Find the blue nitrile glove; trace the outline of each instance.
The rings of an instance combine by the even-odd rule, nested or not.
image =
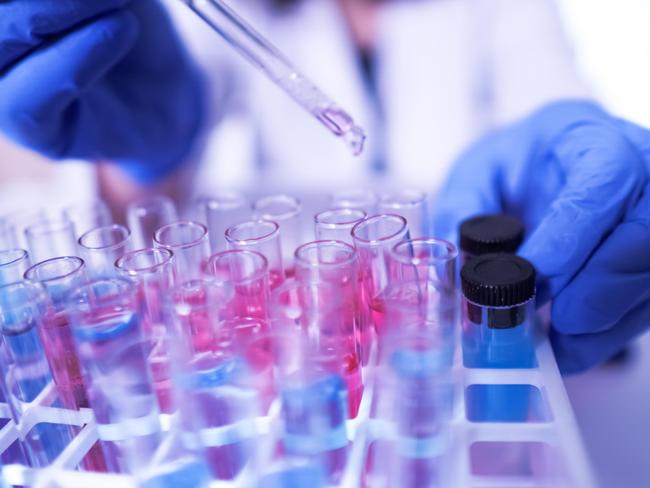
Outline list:
[[[0,3],[0,130],[16,142],[53,159],[71,158],[115,161],[140,182],[147,183],[163,177],[177,167],[190,152],[202,125],[203,87],[199,73],[182,46],[166,13],[157,0],[5,0]]]
[[[519,253],[535,265],[542,279],[539,296],[539,303],[553,299],[551,339],[561,370],[566,373],[578,372],[607,359],[624,347],[626,343],[650,326],[650,187],[648,179],[650,168],[650,132],[625,121],[611,117],[596,105],[586,102],[558,102],[544,108],[523,121],[486,137],[461,157],[440,197],[435,224],[438,235],[455,238],[459,222],[472,215],[489,212],[505,212],[518,216],[525,223],[528,235]]]

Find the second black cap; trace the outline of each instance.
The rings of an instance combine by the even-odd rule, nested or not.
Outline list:
[[[465,297],[478,305],[494,307],[509,307],[521,304],[533,298],[535,294],[535,280],[536,274],[533,265],[525,259],[515,255],[503,254],[489,254],[472,258],[463,267],[461,271],[462,290]]]
[[[515,253],[523,241],[524,235],[524,225],[516,218],[502,214],[487,214],[473,217],[462,222],[460,229],[460,246],[462,251],[476,256],[491,253]]]

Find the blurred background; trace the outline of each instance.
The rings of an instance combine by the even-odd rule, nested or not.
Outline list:
[[[603,367],[575,377],[567,378],[566,383],[597,478],[604,487],[637,487],[650,486],[650,465],[647,461],[647,440],[650,436],[650,416],[647,411],[650,400],[650,384],[647,373],[650,369],[650,336],[646,335],[636,344],[625,362]],[[650,20],[650,3],[646,0],[558,0],[567,32],[573,43],[579,68],[599,101],[610,111],[650,128],[650,30],[646,28]],[[62,205],[74,201],[89,199],[96,193],[93,183],[92,170],[81,163],[51,163],[0,138],[0,214],[15,210],[25,205]]]

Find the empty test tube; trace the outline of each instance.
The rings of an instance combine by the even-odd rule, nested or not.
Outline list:
[[[2,383],[11,409],[13,420],[21,428],[23,416],[36,406],[34,402],[52,380],[43,345],[38,331],[47,306],[47,296],[41,286],[27,282],[19,282],[0,287],[0,323],[2,338],[0,349],[2,364]],[[44,467],[50,464],[64,449],[73,436],[67,425],[48,424],[35,426],[28,431],[20,428],[20,439],[30,464],[35,467]]]
[[[0,286],[22,281],[25,273],[31,264],[28,252],[21,249],[10,249],[5,251],[0,251]]]
[[[155,247],[167,249],[174,253],[174,259],[175,273],[178,280],[192,280],[200,277],[206,260],[209,254],[209,248],[208,229],[202,224],[190,221],[178,221],[166,225],[156,230],[154,237]]]
[[[28,249],[28,244],[25,237],[25,229],[30,226],[36,223],[46,219],[45,211],[39,210],[34,211],[26,210],[10,213],[0,217],[0,250],[12,249],[17,248]]]
[[[128,227],[132,234],[135,249],[142,249],[154,247],[154,233],[164,225],[169,224],[178,220],[178,215],[174,202],[169,198],[162,196],[156,196],[141,199],[130,204],[127,210],[127,217]]]
[[[237,192],[229,192],[223,191],[207,197],[199,198],[195,203],[195,219],[207,226],[209,233],[212,254],[227,250],[227,243],[225,237],[225,233],[228,228],[248,220],[251,218],[251,211],[249,202],[244,196]]]
[[[117,260],[132,249],[132,240],[130,231],[126,227],[117,224],[94,228],[85,233],[80,237],[78,242],[81,254],[89,270],[90,274],[97,276],[109,277],[115,274],[115,264]]]
[[[252,220],[234,226],[228,229],[226,233],[226,237],[230,249],[237,249],[254,251],[263,255],[266,259],[268,264],[270,285],[271,290],[280,285],[285,278],[282,249],[280,227],[277,223],[271,221],[259,220]]]
[[[150,346],[142,330],[140,303],[136,283],[120,278],[94,280],[73,292],[69,297],[68,306],[74,337],[88,388],[88,393],[102,447],[111,472],[135,473],[146,466],[151,460],[161,441],[161,431],[157,402],[147,364],[147,356]]]
[[[379,196],[374,191],[364,188],[351,188],[335,191],[330,197],[330,202],[333,208],[334,207],[361,209],[369,216],[375,215],[377,212],[377,208],[379,201]]]
[[[96,201],[82,202],[66,207],[63,211],[63,217],[73,223],[77,237],[81,236],[92,229],[99,227],[110,226],[113,222],[111,212],[107,204],[101,200],[94,200]]]
[[[240,16],[221,0],[180,0],[187,5],[232,47],[241,54],[287,94],[333,133],[344,140],[354,155],[359,155],[363,150],[366,136],[362,128],[355,124],[353,118],[328,97],[315,85],[299,72],[281,52],[243,20]]]
[[[30,255],[33,262],[38,263],[54,258],[78,255],[77,241],[73,222],[64,217],[41,220],[31,225],[25,229],[25,235],[29,248]]]
[[[318,214],[314,217],[315,229],[315,235],[317,240],[338,240],[353,245],[352,232],[353,227],[368,216],[364,210],[360,209],[343,207],[325,211]]]
[[[253,206],[253,215],[255,219],[271,221],[276,222],[280,227],[282,243],[283,259],[284,268],[289,277],[293,274],[294,264],[294,254],[299,245],[303,242],[302,235],[302,203],[297,199],[287,195],[274,195],[258,199]]]
[[[167,324],[164,298],[167,292],[173,288],[175,282],[174,269],[174,256],[172,252],[166,249],[151,248],[131,252],[118,259],[116,267],[120,276],[132,279],[138,284],[138,291],[142,306],[143,321],[142,328],[146,338],[149,342],[149,349],[147,359],[155,389],[158,398],[160,409],[163,413],[171,413],[174,409],[174,402],[171,385],[171,375],[169,353],[169,333]]]
[[[428,202],[426,193],[416,190],[409,189],[387,193],[381,196],[378,205],[378,213],[396,214],[403,216],[408,222],[410,237],[415,238],[428,237],[430,225],[428,215]]]

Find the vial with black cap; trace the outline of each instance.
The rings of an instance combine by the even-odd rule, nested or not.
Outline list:
[[[519,220],[512,216],[501,214],[485,214],[473,217],[462,222],[460,229],[460,246],[462,263],[467,262],[470,258],[486,254],[497,253],[515,254],[524,239],[524,226]]]
[[[463,323],[463,360],[466,367],[487,368],[530,368],[536,365],[534,350],[535,284],[535,269],[526,259],[510,254],[488,254],[470,259],[461,270],[464,318]]]

